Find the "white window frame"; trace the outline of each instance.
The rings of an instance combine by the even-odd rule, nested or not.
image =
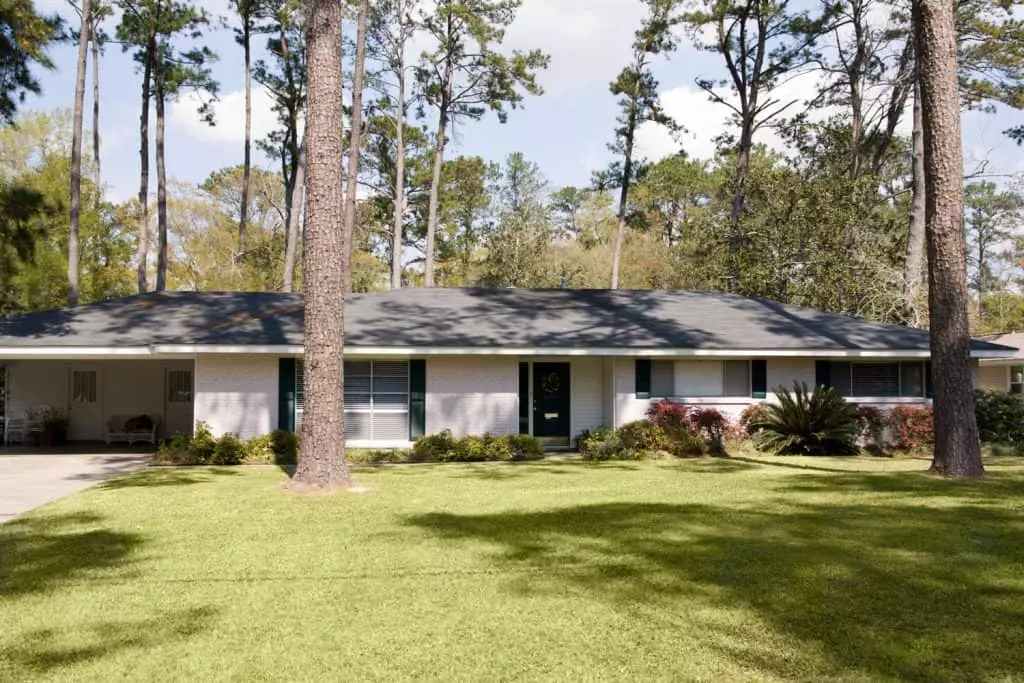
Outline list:
[[[735,403],[739,402],[748,403],[756,400],[751,398],[753,375],[751,359],[744,359],[725,359],[717,360],[704,359],[700,360],[684,359],[671,359],[672,369],[673,390],[670,395],[651,394],[652,399],[668,399],[686,403]],[[698,396],[678,392],[676,379],[677,375],[677,368],[679,363],[696,363],[703,363],[714,362],[720,365],[722,394]],[[746,364],[747,370],[746,374],[747,384],[746,393],[737,395],[724,393],[727,386],[727,365],[731,362],[741,362]],[[654,383],[652,375],[652,391]]]
[[[346,434],[346,440],[355,443],[381,443],[395,441],[394,439],[377,439],[374,433],[373,418],[374,414],[401,414],[406,416],[406,438],[398,440],[404,443],[408,441],[411,392],[411,364],[410,360],[378,359],[358,359],[350,362],[361,362],[370,364],[369,386],[369,394],[370,400],[368,408],[344,408],[344,415],[369,414],[369,439],[352,439]],[[374,392],[374,367],[377,362],[395,363],[404,362],[406,366],[405,385],[405,402],[404,407],[386,407],[376,408],[375,403],[375,394],[402,396],[403,392]],[[295,418],[295,431],[299,431],[302,423],[305,399],[304,374],[304,362],[302,358],[296,359],[295,370],[295,389],[296,395]],[[302,398],[301,405],[298,400],[300,386]]]
[[[1024,394],[1024,366],[1020,365],[1013,365],[1008,368],[1009,372],[1008,383],[1008,392],[1011,394]],[[1020,372],[1022,382],[1014,382],[1015,370]],[[1017,387],[1016,391],[1013,389]]]

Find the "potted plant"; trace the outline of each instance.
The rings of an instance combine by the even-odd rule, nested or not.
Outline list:
[[[38,430],[39,447],[64,446],[67,442],[69,422],[67,415],[60,409],[51,406],[47,406],[29,413],[30,422],[34,425],[38,425]]]

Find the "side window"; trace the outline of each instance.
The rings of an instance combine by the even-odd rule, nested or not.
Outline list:
[[[1012,366],[1010,369],[1010,394],[1020,394],[1024,393],[1024,366]]]

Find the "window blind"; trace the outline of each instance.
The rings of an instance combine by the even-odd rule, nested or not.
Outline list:
[[[399,440],[404,441],[409,439],[409,361],[368,360],[364,361],[345,361],[344,366],[344,409],[347,440],[374,441]],[[295,376],[295,427],[297,431],[301,428],[304,405],[304,369],[302,361],[297,361]]]

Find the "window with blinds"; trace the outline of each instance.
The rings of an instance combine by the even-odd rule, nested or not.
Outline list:
[[[409,361],[375,360],[362,361],[345,361],[344,366],[344,408],[347,441],[404,441],[409,439]],[[297,432],[301,428],[304,403],[304,370],[302,361],[296,361],[295,426]]]
[[[884,398],[893,397],[924,397],[926,388],[925,363],[918,361],[892,362],[831,362],[829,372],[829,384],[841,395],[849,397]]]
[[[191,370],[169,370],[167,373],[167,388],[168,392],[167,399],[169,403],[190,403],[193,399],[193,376]]]
[[[72,370],[72,401],[76,403],[95,403],[97,400],[97,372],[94,370]]]
[[[712,397],[745,397],[750,395],[750,361],[745,360],[715,361],[652,361],[651,366],[651,395],[657,397],[678,397],[689,398]]]

